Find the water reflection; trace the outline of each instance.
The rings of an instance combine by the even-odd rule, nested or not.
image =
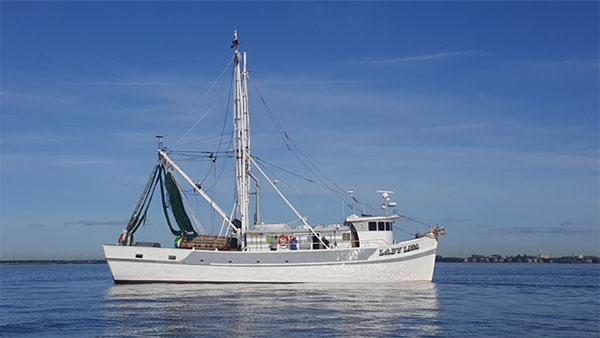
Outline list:
[[[438,315],[438,293],[434,283],[408,283],[391,285],[369,284],[325,285],[321,284],[267,285],[227,284],[175,285],[159,284],[137,285],[116,285],[107,290],[105,296],[104,319],[113,324],[103,335],[110,336],[258,336],[288,335],[299,336],[395,336],[399,335],[416,336],[429,336],[440,334]]]

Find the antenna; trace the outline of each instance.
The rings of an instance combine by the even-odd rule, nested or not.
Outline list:
[[[237,53],[237,47],[239,44],[237,34],[237,30],[234,30],[234,41],[233,39],[232,44],[230,48],[235,48],[235,49]]]
[[[397,207],[397,203],[390,200],[390,195],[394,193],[394,191],[380,190],[376,191],[382,195],[381,208],[385,210],[386,210],[386,215],[390,214],[389,213],[389,208]]]
[[[387,200],[389,200],[389,196],[394,193],[394,191],[378,190],[375,192],[381,193],[383,198]]]
[[[163,147],[163,136],[157,135],[158,136],[154,136],[158,139],[158,149],[162,149]]]

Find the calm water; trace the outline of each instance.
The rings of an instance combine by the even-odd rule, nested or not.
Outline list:
[[[59,265],[1,266],[0,313],[0,337],[117,337],[248,336],[319,337],[323,336],[374,337],[400,336],[421,337],[435,336],[450,337],[600,337],[600,265],[470,264],[439,263],[436,267],[434,283],[420,283],[385,285],[337,285],[329,286],[309,284],[289,285],[113,285],[107,265]]]

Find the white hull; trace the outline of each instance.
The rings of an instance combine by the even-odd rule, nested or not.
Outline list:
[[[104,245],[105,256],[115,283],[297,283],[314,282],[318,283],[367,282],[432,281],[437,244],[437,240],[427,237],[420,238],[378,248],[353,248],[324,250],[292,251],[287,250],[256,252],[216,251],[128,246]]]

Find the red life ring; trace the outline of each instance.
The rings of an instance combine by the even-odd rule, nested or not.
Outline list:
[[[289,239],[287,235],[283,234],[278,237],[278,244],[282,246],[286,246],[289,241]]]

